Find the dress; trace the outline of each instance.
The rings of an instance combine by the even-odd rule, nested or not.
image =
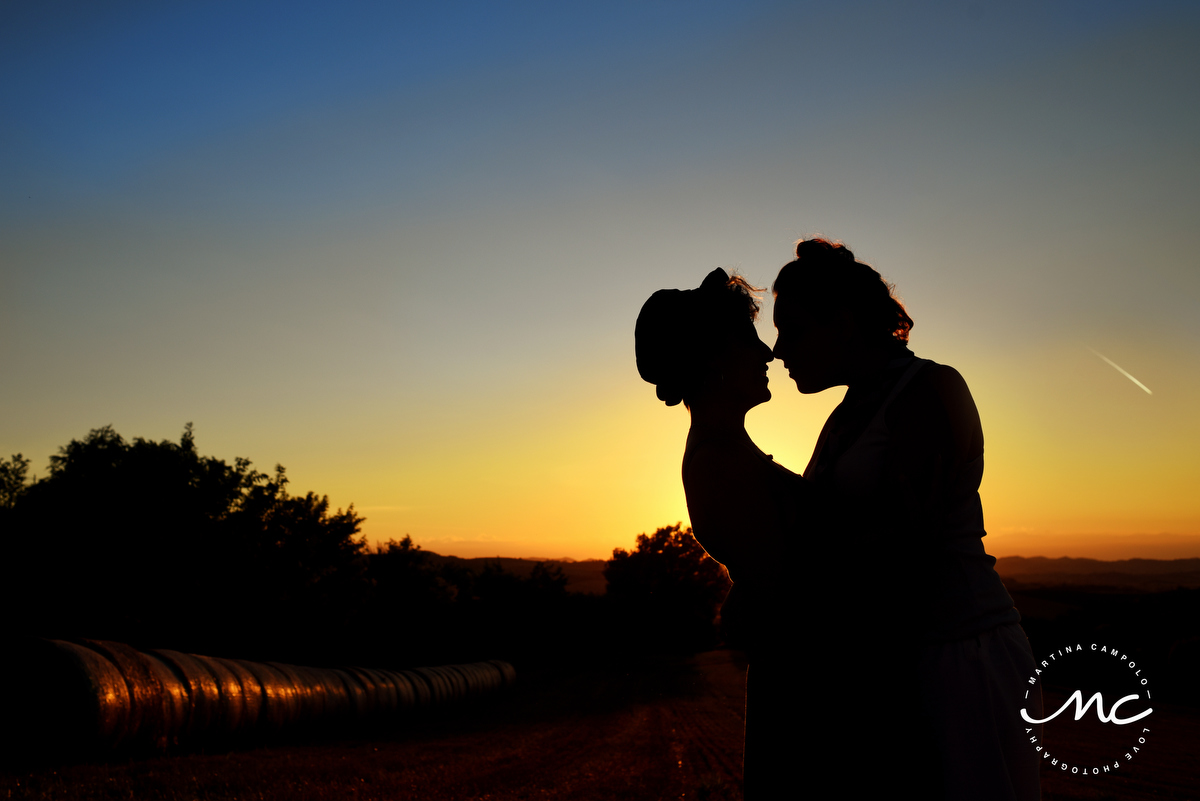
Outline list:
[[[807,482],[759,450],[745,434],[691,432],[683,463],[683,481],[694,535],[711,556],[726,566],[734,585],[721,614],[740,618],[748,661],[746,728],[744,760],[745,798],[797,798],[796,762],[803,757],[802,722],[807,713],[804,694],[797,693],[790,656],[799,645],[802,596],[796,593],[795,569],[798,547],[809,525],[812,489]]]
[[[967,386],[953,369],[913,356],[907,349],[878,373],[854,384],[827,423],[804,475],[830,500],[844,549],[860,561],[866,579],[849,613],[867,643],[878,642],[898,658],[883,677],[874,677],[876,701],[899,700],[899,722],[892,731],[878,730],[871,747],[893,751],[894,763],[923,766],[911,776],[926,797],[954,799],[1025,799],[1038,797],[1037,762],[1016,711],[1035,662],[1017,612],[984,549],[982,507],[978,493],[983,467],[982,430]],[[906,731],[912,748],[896,758],[893,746]],[[868,683],[862,671],[848,683]],[[854,658],[863,660],[869,648],[860,648]]]

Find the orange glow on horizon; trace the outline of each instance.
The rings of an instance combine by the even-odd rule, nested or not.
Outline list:
[[[612,385],[619,388],[599,397],[564,399],[545,408],[506,413],[518,415],[524,424],[500,433],[492,429],[482,448],[465,427],[457,437],[430,442],[427,449],[407,455],[408,466],[374,476],[374,500],[357,507],[368,519],[364,531],[373,542],[407,534],[429,551],[471,558],[479,556],[608,559],[614,547],[631,548],[637,534],[688,519],[679,468],[689,420],[684,407],[667,408],[655,400],[650,388],[626,375]],[[994,373],[982,373],[970,365],[960,368],[971,384],[985,426],[987,467],[982,488],[989,554],[1104,559],[1200,557],[1200,506],[1189,491],[1188,453],[1155,428],[1166,425],[1136,405],[1147,401],[1171,404],[1172,392],[1148,397],[1085,351],[1080,375],[1064,374],[1053,357],[1072,358],[1073,346],[1064,345],[1058,354],[1042,357],[1053,369],[1042,369],[1041,380],[1051,383],[1057,402],[1038,406],[1014,391],[1008,365],[992,361]],[[750,434],[762,448],[791,470],[802,471],[824,420],[841,398],[842,389],[814,396],[799,396],[780,365],[771,364],[770,381],[774,400],[752,411],[746,422]],[[1107,438],[1088,438],[1091,427],[1114,418],[1130,429]],[[1138,457],[1125,466],[1104,451],[1115,443]],[[1078,396],[1102,397],[1105,407],[1080,413]],[[1160,467],[1155,473],[1137,469],[1134,464],[1156,462]],[[363,482],[347,490],[353,497],[366,498]]]

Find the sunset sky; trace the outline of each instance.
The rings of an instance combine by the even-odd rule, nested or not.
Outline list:
[[[999,3],[595,2],[266,3],[3,3],[0,14],[0,456],[23,452],[40,476],[57,447],[109,423],[126,438],[176,439],[191,420],[201,453],[287,467],[292,492],[328,494],[334,506],[354,505],[372,542],[410,534],[423,548],[462,556],[603,557],[659,526],[688,520],[679,476],[688,413],[661,405],[634,369],[633,324],[642,302],[659,287],[695,287],[712,267],[736,268],[758,286],[769,286],[797,238],[818,233],[843,241],[895,283],[914,320],[914,352],[959,369],[972,389],[984,423],[987,465],[982,492],[991,554],[1111,558],[1200,556],[1200,5],[1156,2]],[[773,401],[749,414],[748,429],[763,449],[799,472],[842,389],[801,398],[780,364],[770,366]],[[774,343],[768,296],[759,333]],[[1145,391],[1098,355],[1113,361],[1152,391]]]

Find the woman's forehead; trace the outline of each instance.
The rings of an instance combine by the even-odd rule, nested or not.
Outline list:
[[[775,326],[779,327],[781,323],[786,324],[799,322],[801,318],[806,316],[804,305],[792,294],[781,296],[775,296],[772,316]]]
[[[761,341],[758,331],[755,325],[752,321],[747,320],[735,330],[738,340],[743,341]]]
[[[772,316],[776,329],[784,326],[797,327],[811,325],[829,321],[837,316],[838,312],[842,307],[828,300],[822,301],[818,298],[801,294],[789,294],[781,297],[776,295]]]

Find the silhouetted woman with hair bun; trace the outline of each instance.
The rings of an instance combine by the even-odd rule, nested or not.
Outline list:
[[[697,289],[657,291],[643,306],[635,328],[637,366],[642,377],[655,385],[658,398],[670,406],[684,403],[692,418],[683,460],[682,476],[694,535],[709,554],[727,568],[734,585],[723,609],[723,617],[739,607],[749,661],[744,766],[745,786],[748,799],[787,798],[795,789],[795,768],[801,746],[795,667],[783,659],[799,624],[785,588],[792,589],[787,573],[795,568],[791,554],[811,512],[809,487],[803,478],[783,468],[755,445],[744,429],[747,411],[771,398],[766,367],[773,358],[770,348],[761,341],[753,324],[760,308],[752,287],[741,278],[718,269],[711,272]]]
[[[829,507],[829,540],[842,546],[844,564],[855,566],[844,611],[842,694],[867,700],[851,708],[863,719],[860,759],[863,771],[877,788],[899,780],[920,798],[1020,801],[1039,797],[1038,762],[1016,709],[1024,703],[1040,707],[1040,697],[1024,699],[1035,663],[1018,614],[983,545],[983,510],[978,492],[983,470],[983,435],[978,413],[965,381],[953,368],[916,357],[907,347],[913,320],[880,275],[840,243],[812,238],[796,244],[795,259],[784,266],[773,286],[778,337],[773,350],[804,395],[845,384],[846,396],[826,422],[804,475]],[[879,654],[889,658],[880,669]]]

